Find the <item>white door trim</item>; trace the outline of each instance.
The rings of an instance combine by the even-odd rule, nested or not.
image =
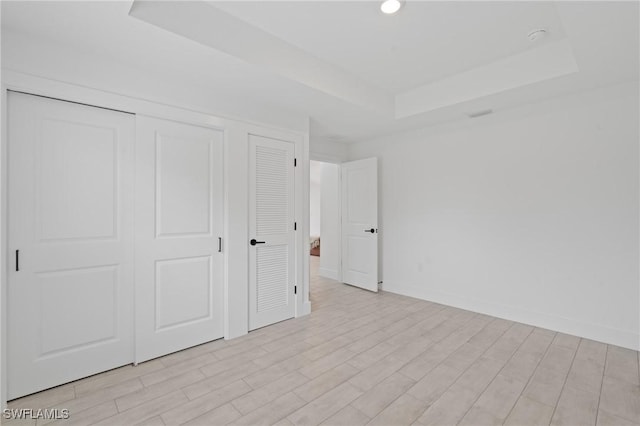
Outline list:
[[[0,204],[0,409],[4,410],[7,406],[7,347],[6,343],[7,339],[7,286],[8,274],[7,267],[8,263],[7,258],[7,237],[8,232],[7,221],[8,187],[7,182],[8,178],[7,167],[8,135],[7,128],[8,117],[7,116],[7,108],[8,90],[6,85],[2,84],[0,96],[0,119],[1,123],[0,128],[2,132],[0,144],[0,191],[1,195]]]

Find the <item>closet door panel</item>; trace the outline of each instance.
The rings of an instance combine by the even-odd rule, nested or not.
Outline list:
[[[141,116],[137,116],[136,185],[136,361],[140,362],[222,337],[223,333],[223,265],[218,238],[223,235],[223,131]]]
[[[133,157],[136,118],[130,114],[25,94],[10,92],[8,98],[8,154],[9,173],[8,196],[8,247],[10,255],[8,277],[8,399],[15,398],[133,362],[133,301],[134,295],[133,262]]]

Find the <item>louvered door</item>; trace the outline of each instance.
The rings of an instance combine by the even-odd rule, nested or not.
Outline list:
[[[249,136],[249,237],[250,278],[249,325],[251,330],[293,317],[295,310],[294,285],[295,274],[294,193],[294,143],[253,135]]]

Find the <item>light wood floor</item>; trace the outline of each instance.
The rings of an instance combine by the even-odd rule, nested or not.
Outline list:
[[[294,424],[359,425],[363,424],[386,425],[510,424],[619,425],[640,424],[640,384],[638,352],[390,293],[375,294],[314,276],[311,284],[313,312],[309,317],[282,322],[231,341],[216,341],[138,365],[124,367],[11,402],[9,408],[68,408],[72,418],[59,424],[143,425]],[[318,258],[312,258],[312,268],[317,271]],[[4,421],[8,426],[26,422]]]

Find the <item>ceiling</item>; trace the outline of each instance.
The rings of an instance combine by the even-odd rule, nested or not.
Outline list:
[[[468,114],[489,108],[495,111],[556,96],[639,79],[639,3],[631,2],[418,1],[407,0],[401,11],[392,17],[381,14],[378,1],[142,2],[2,2],[2,32],[8,32],[45,40],[171,78],[184,80],[214,96],[236,97],[253,109],[277,109],[311,117],[311,137],[317,141],[356,142],[377,136],[454,120],[469,120]],[[526,34],[539,27],[548,30],[548,37],[532,44]]]
[[[390,93],[397,93],[533,48],[526,36],[529,30],[543,26],[549,29],[550,41],[566,37],[554,4],[542,2],[443,2],[407,1],[402,11],[389,17],[379,12],[378,2],[253,2],[235,2],[211,2],[212,5],[299,47],[323,60],[341,67],[348,72]]]

